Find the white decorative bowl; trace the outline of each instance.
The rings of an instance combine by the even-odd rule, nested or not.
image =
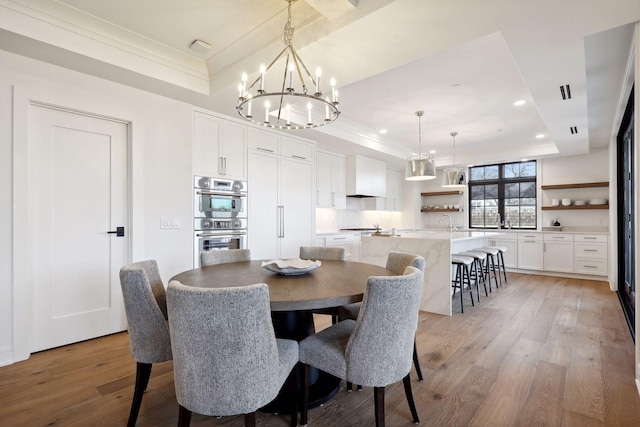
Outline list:
[[[270,271],[287,276],[302,275],[314,270],[320,266],[321,266],[321,261],[317,260],[318,261],[305,260],[297,258],[296,259],[276,260],[262,261],[262,267]]]
[[[560,200],[558,199],[552,199],[551,204],[551,206],[559,206],[560,204]]]
[[[567,198],[563,198],[562,201],[562,206],[570,206],[572,202],[571,199]]]
[[[574,203],[575,206],[582,206],[586,205],[586,201],[582,200],[576,200]]]

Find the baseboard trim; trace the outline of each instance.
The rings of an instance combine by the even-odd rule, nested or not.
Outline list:
[[[0,347],[0,367],[2,366],[6,366],[14,363],[13,350],[14,349],[10,346],[3,346],[5,347]]]

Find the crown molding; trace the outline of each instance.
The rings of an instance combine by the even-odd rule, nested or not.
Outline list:
[[[204,94],[209,94],[209,74],[204,60],[193,57],[80,11],[56,2],[38,0],[28,2],[21,0],[0,0],[0,28],[33,39],[91,58],[101,61],[153,78]]]

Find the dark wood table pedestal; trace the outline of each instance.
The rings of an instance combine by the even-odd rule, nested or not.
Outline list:
[[[272,312],[272,318],[276,337],[300,341],[315,332],[313,317],[312,313],[307,311],[292,311],[290,312]],[[312,367],[310,371],[309,408],[314,408],[328,401],[336,395],[340,388],[341,379]],[[276,398],[261,410],[272,413],[285,413],[289,412],[289,403],[295,397],[289,395],[289,387],[285,384]],[[300,369],[300,377],[296,388],[298,391],[298,398],[301,404],[303,384],[302,369]]]

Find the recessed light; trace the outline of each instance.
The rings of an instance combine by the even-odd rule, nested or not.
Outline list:
[[[380,132],[378,133],[382,134],[386,134],[388,132],[387,129],[382,129],[378,131]]]
[[[436,152],[436,150],[431,150],[430,149],[429,154],[435,154]]]
[[[523,158],[522,157],[521,162],[526,162],[530,159],[526,158]]]
[[[545,135],[543,134],[538,134],[534,137],[537,139],[541,139],[545,137]]]
[[[525,104],[527,102],[524,100],[518,100],[513,103],[514,106],[521,106]]]

